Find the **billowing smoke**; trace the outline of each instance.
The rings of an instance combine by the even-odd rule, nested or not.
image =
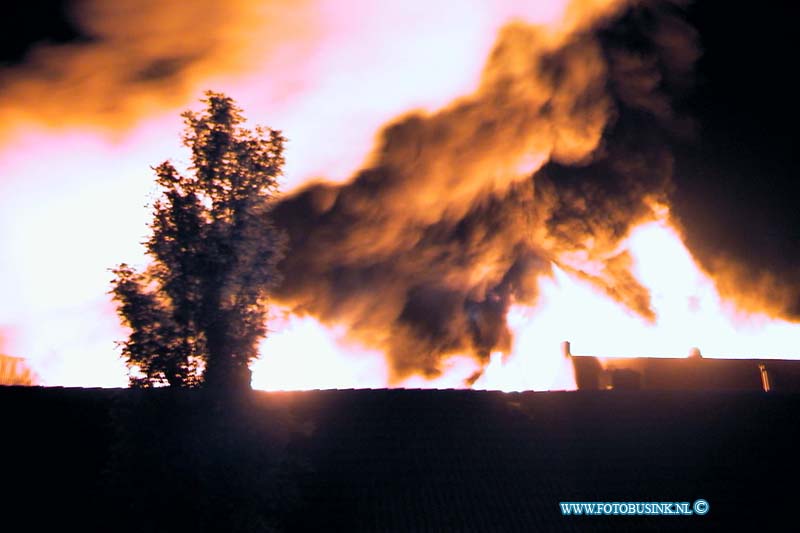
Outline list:
[[[698,121],[697,143],[687,143],[676,151],[675,191],[672,208],[684,224],[684,240],[698,262],[713,278],[722,296],[735,305],[749,323],[749,313],[779,317],[798,323],[800,319],[800,212],[797,206],[800,184],[797,171],[800,161],[795,128],[800,119],[793,69],[786,69],[788,56],[795,49],[797,20],[800,15],[800,4],[789,2],[771,4],[767,9],[753,9],[753,5],[737,4],[727,11],[725,24],[718,24],[718,7],[708,2],[696,2],[691,6],[690,17],[701,29],[704,52],[699,65],[698,85],[692,96],[691,108]],[[752,28],[757,32],[748,39],[741,38],[741,28]],[[797,342],[785,342],[786,350],[791,354],[797,353]]]
[[[388,354],[396,383],[411,372],[435,376],[449,354],[469,354],[482,364],[491,351],[506,351],[512,340],[505,313],[515,303],[536,304],[547,315],[547,283],[538,285],[554,266],[589,281],[645,320],[664,317],[655,284],[652,297],[631,273],[632,258],[620,243],[629,229],[667,205],[689,248],[723,295],[741,309],[798,321],[800,296],[797,193],[793,136],[780,137],[769,124],[796,124],[793,87],[784,64],[793,41],[791,8],[759,10],[735,6],[739,23],[720,26],[712,3],[696,2],[690,6],[647,0],[396,0],[238,0],[219,2],[61,0],[75,34],[59,36],[46,28],[51,16],[29,23],[37,30],[24,42],[7,30],[5,41],[20,46],[0,60],[0,214],[4,260],[0,262],[0,324],[14,328],[1,352],[27,358],[46,384],[124,384],[123,367],[109,352],[121,334],[106,293],[108,266],[137,255],[148,212],[141,207],[152,179],[148,166],[167,157],[178,157],[178,114],[208,88],[230,93],[253,121],[282,129],[289,138],[285,186],[290,190],[315,175],[331,179],[292,193],[276,210],[291,235],[293,250],[284,267],[287,280],[277,300],[297,311],[343,327],[354,339]],[[683,22],[685,14],[699,25],[706,50],[699,67],[699,91],[690,86],[698,53],[694,31]],[[543,25],[509,24],[499,35],[492,55],[486,53],[496,30],[514,17]],[[774,27],[752,39],[740,39],[741,27]],[[693,126],[681,117],[695,115],[703,134],[683,143]],[[391,121],[370,145],[372,131],[400,112],[422,108]],[[284,359],[315,351],[293,341]],[[790,354],[792,342],[774,341],[771,354]],[[706,348],[707,331],[688,343]],[[732,126],[753,132],[746,136],[728,134]],[[12,30],[18,26],[17,15],[6,17]],[[488,56],[481,76],[476,64]]]
[[[65,43],[54,44],[40,43],[30,50],[20,64],[0,69],[0,118],[5,128],[11,123],[36,122],[56,127],[88,124],[122,128],[139,118],[169,106],[183,105],[210,77],[252,69],[255,62],[275,59],[287,49],[302,42],[314,28],[315,18],[310,15],[310,2],[303,0],[259,2],[255,0],[236,0],[225,2],[202,0],[187,2],[175,0],[88,0],[69,4],[78,38]],[[262,38],[268,27],[269,39]]]
[[[586,278],[643,318],[653,319],[649,293],[632,277],[630,258],[618,246],[632,226],[648,218],[668,197],[672,164],[668,139],[685,130],[670,101],[686,87],[697,53],[692,30],[676,15],[674,6],[659,4],[632,7],[612,18],[595,19],[592,29],[579,24],[562,36],[519,22],[503,29],[485,66],[479,90],[432,114],[412,113],[383,128],[370,162],[345,185],[313,184],[280,202],[275,219],[289,231],[292,249],[283,265],[285,281],[276,297],[297,312],[310,314],[327,323],[345,324],[355,339],[386,351],[395,380],[416,372],[435,377],[447,355],[469,354],[484,364],[493,350],[508,351],[512,338],[504,317],[512,303],[536,304],[538,278],[549,273],[552,263]]]

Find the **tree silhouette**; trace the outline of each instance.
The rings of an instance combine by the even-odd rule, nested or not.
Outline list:
[[[249,363],[257,356],[257,342],[265,336],[269,290],[280,281],[276,266],[285,253],[286,236],[272,224],[270,213],[282,170],[284,139],[279,131],[266,128],[244,129],[242,112],[230,97],[207,91],[203,113],[185,112],[184,145],[192,150],[189,175],[183,175],[168,161],[154,168],[161,195],[154,203],[150,238],[144,243],[152,263],[141,273],[123,263],[113,270],[112,292],[121,321],[131,329],[130,337],[122,345],[122,354],[129,368],[131,385],[148,387],[161,384],[231,388],[250,387]]]

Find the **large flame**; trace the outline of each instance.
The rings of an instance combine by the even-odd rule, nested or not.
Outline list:
[[[147,201],[153,183],[147,168],[168,156],[181,157],[179,112],[196,102],[202,91],[210,87],[228,92],[257,121],[283,130],[289,138],[285,188],[292,189],[321,174],[332,180],[344,180],[369,153],[374,133],[382,123],[410,109],[434,109],[477,84],[482,64],[499,27],[514,17],[552,26],[562,19],[568,2],[407,1],[329,0],[262,2],[239,0],[220,6],[214,3],[132,2],[97,2],[76,3],[74,15],[87,40],[61,45],[40,44],[32,49],[22,64],[0,68],[0,169],[0,327],[5,333],[5,352],[25,356],[46,385],[121,386],[126,383],[124,364],[113,356],[114,342],[127,334],[119,325],[108,297],[109,267],[121,261],[145,262],[141,245],[148,217]],[[606,2],[587,2],[598,13]]]
[[[78,18],[90,39],[79,44],[39,46],[23,64],[0,70],[0,169],[0,329],[5,353],[25,356],[44,385],[123,386],[126,382],[124,364],[113,356],[113,341],[124,337],[107,294],[110,265],[145,261],[140,243],[146,228],[151,180],[146,168],[170,156],[180,157],[178,114],[206,88],[221,89],[233,96],[254,120],[282,130],[289,138],[285,188],[294,192],[322,175],[329,183],[312,198],[319,204],[333,203],[338,192],[331,183],[353,182],[376,161],[410,178],[389,194],[414,194],[413,205],[394,202],[375,210],[390,211],[401,220],[378,228],[381,238],[359,243],[358,254],[395,248],[410,222],[429,229],[439,222],[489,215],[491,224],[467,231],[476,261],[440,278],[468,292],[479,303],[489,301],[492,283],[514,268],[531,269],[506,296],[522,292],[531,297],[500,302],[510,341],[494,338],[490,354],[454,349],[429,362],[432,372],[411,364],[400,369],[385,347],[389,330],[359,329],[371,308],[322,311],[298,304],[297,290],[283,294],[254,370],[253,386],[266,389],[403,386],[474,387],[508,390],[574,388],[574,379],[559,350],[560,341],[570,339],[578,352],[600,355],[681,355],[698,345],[706,356],[793,357],[799,328],[759,310],[763,298],[744,295],[728,304],[721,299],[713,280],[696,265],[663,203],[667,187],[658,176],[622,198],[569,188],[577,179],[555,164],[534,180],[537,203],[536,224],[525,229],[495,213],[510,207],[503,197],[551,161],[584,170],[594,156],[615,150],[619,144],[603,138],[617,118],[614,104],[664,121],[670,118],[669,102],[657,91],[655,60],[614,48],[611,60],[589,30],[631,3],[622,0],[389,2],[331,0],[264,2],[238,0],[223,7],[203,0],[189,9],[174,2],[85,2]],[[509,265],[509,246],[534,245],[536,267]],[[619,158],[620,172],[635,173],[669,157]],[[670,33],[656,39],[675,62],[691,62]],[[495,132],[492,142],[480,143],[485,128]],[[748,301],[748,313],[736,310],[738,301]],[[363,214],[349,204],[344,212]]]
[[[635,276],[650,292],[656,317],[654,321],[647,320],[614,300],[591,283],[554,265],[553,275],[539,278],[540,298],[537,306],[513,305],[506,316],[514,336],[513,348],[507,353],[495,352],[480,378],[471,384],[473,388],[508,391],[531,390],[570,390],[576,388],[571,364],[561,353],[561,341],[570,340],[575,352],[603,357],[682,357],[699,347],[705,357],[744,358],[799,358],[800,354],[791,347],[800,345],[800,326],[762,313],[743,312],[732,302],[721,297],[713,281],[699,266],[686,247],[666,208],[660,207],[653,215],[653,219],[636,225],[619,247],[633,257]],[[299,319],[294,316],[289,327],[276,332],[264,344],[264,358],[257,365],[253,384],[268,391],[289,388],[336,388],[394,386],[430,388],[464,388],[481,365],[467,355],[453,355],[445,361],[442,375],[431,380],[419,374],[393,384],[378,354],[348,343],[343,332],[329,328],[310,318]],[[304,351],[301,346],[314,345],[314,350]],[[320,372],[309,372],[310,368],[319,368]]]

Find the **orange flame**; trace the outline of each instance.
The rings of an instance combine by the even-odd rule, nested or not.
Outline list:
[[[146,167],[179,152],[177,112],[191,103],[203,88],[223,88],[259,121],[283,130],[291,140],[287,154],[287,186],[290,190],[320,175],[341,182],[368,157],[374,133],[385,122],[412,109],[447,109],[454,95],[470,94],[503,76],[518,82],[517,70],[525,68],[524,48],[504,48],[503,71],[479,69],[499,28],[514,18],[546,26],[538,46],[553,47],[629,2],[619,0],[391,2],[317,0],[305,2],[261,2],[238,0],[209,12],[206,0],[190,8],[174,2],[150,2],[140,11],[132,11],[130,2],[90,2],[80,18],[96,42],[37,48],[26,64],[4,70],[0,106],[3,129],[0,133],[0,294],[0,326],[13,325],[16,334],[6,351],[26,356],[44,384],[124,386],[125,367],[111,356],[112,341],[123,336],[107,297],[108,267],[120,261],[145,261],[139,246],[149,213],[143,205],[151,183]],[[696,345],[708,356],[798,357],[788,350],[800,340],[799,327],[758,312],[763,298],[745,296],[747,315],[720,297],[714,281],[697,266],[665,208],[656,206],[652,215],[634,228],[612,253],[630,263],[635,280],[650,292],[651,321],[619,304],[585,279],[609,275],[586,257],[551,247],[554,257],[553,276],[539,276],[537,305],[513,304],[506,318],[515,337],[508,353],[495,352],[473,387],[505,390],[574,388],[574,377],[560,354],[559,343],[569,338],[577,352],[611,356],[687,354]],[[404,386],[462,387],[482,369],[470,354],[452,354],[440,364],[441,375],[434,379],[416,375],[395,381],[381,352],[355,344],[339,324],[323,325],[314,318],[277,309],[270,337],[261,345],[264,356],[254,367],[253,386],[265,389]],[[597,146],[605,124],[604,105],[590,106],[591,116],[572,113],[575,104],[559,91],[552,91],[551,100],[533,103],[564,120],[562,126],[502,157],[505,167],[495,181],[499,190],[525,177],[548,160],[577,161]],[[592,60],[593,48],[575,50],[577,58],[588,58],[585,70],[571,70],[567,82],[580,86],[600,84],[605,74]],[[479,180],[466,180],[454,192],[470,201],[485,192]],[[488,263],[469,275],[481,280],[494,270]],[[428,190],[431,217],[441,190]],[[536,87],[524,86],[532,99],[541,96]],[[491,166],[482,164],[468,170],[477,174]],[[725,295],[737,292],[725,285]]]
[[[662,206],[653,214],[653,218],[636,226],[619,247],[632,255],[636,279],[651,292],[656,318],[651,322],[614,301],[592,284],[554,265],[552,277],[539,278],[540,298],[538,306],[513,305],[507,318],[514,335],[513,349],[508,353],[495,352],[481,377],[471,385],[475,388],[507,391],[528,390],[570,390],[575,388],[572,366],[562,355],[560,343],[569,339],[576,353],[591,353],[601,357],[666,357],[689,356],[693,348],[699,347],[705,357],[745,358],[796,358],[800,355],[790,347],[800,345],[800,326],[787,321],[773,318],[764,313],[745,313],[721,297],[712,279],[703,272],[683,243],[679,231],[670,219],[668,210]],[[254,386],[268,390],[287,388],[338,388],[398,386],[416,388],[464,388],[468,379],[481,368],[470,356],[455,354],[445,361],[442,375],[431,380],[418,374],[393,385],[379,354],[346,343],[343,332],[330,329],[311,318],[292,317],[290,328],[277,330],[264,344],[264,357],[255,367]]]
[[[22,385],[29,386],[35,384],[36,378],[35,376],[22,358],[13,357],[0,354],[0,385]]]
[[[1,68],[0,103],[0,243],[0,326],[12,326],[16,333],[8,351],[27,357],[44,384],[118,386],[126,384],[124,365],[111,355],[114,340],[124,337],[108,300],[108,267],[124,259],[134,264],[145,260],[140,245],[148,217],[147,196],[152,187],[148,167],[179,151],[180,111],[195,102],[203,89],[220,88],[232,95],[256,121],[282,129],[291,139],[287,152],[286,187],[291,189],[322,173],[332,180],[344,180],[368,154],[374,132],[388,119],[413,108],[436,108],[478,84],[481,65],[499,27],[515,16],[543,24],[559,21],[568,2],[405,1],[376,3],[366,0],[324,0],[264,2],[237,0],[221,6],[213,2],[121,2],[84,1],[74,16],[91,41],[34,47],[23,64]],[[605,1],[588,2],[601,10]]]

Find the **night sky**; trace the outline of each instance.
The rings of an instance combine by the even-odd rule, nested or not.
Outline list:
[[[800,212],[795,205],[800,187],[796,179],[797,158],[795,129],[800,122],[794,101],[796,92],[793,80],[795,25],[800,9],[794,2],[762,2],[757,5],[700,1],[692,2],[639,2],[645,8],[632,10],[599,28],[588,29],[576,41],[590,33],[599,37],[604,46],[619,40],[632,57],[646,66],[648,61],[670,63],[670,58],[659,57],[651,48],[659,37],[651,30],[676,13],[696,31],[696,43],[699,54],[690,75],[680,69],[673,72],[668,68],[654,69],[655,76],[665,76],[665,82],[651,92],[656,93],[663,89],[669,98],[668,127],[666,154],[674,157],[671,181],[663,190],[658,181],[648,182],[660,172],[669,175],[669,165],[647,155],[650,148],[657,152],[662,142],[660,124],[640,120],[629,121],[634,116],[621,107],[619,123],[632,125],[633,152],[614,157],[625,169],[627,155],[633,161],[639,153],[647,164],[634,170],[634,180],[641,177],[642,189],[657,193],[669,190],[672,219],[678,223],[688,248],[699,263],[716,283],[721,295],[733,301],[747,312],[764,312],[776,318],[800,322],[800,269],[796,266],[800,256]],[[206,14],[215,4],[197,4],[192,17],[178,19],[190,26],[179,31],[200,31],[202,37],[170,32],[172,25],[130,25],[128,6],[107,17],[116,19],[97,30],[111,41],[120,40],[109,44],[112,60],[95,63],[102,69],[117,70],[105,79],[104,72],[98,73],[96,86],[88,82],[84,86],[97,90],[91,96],[83,93],[84,81],[95,80],[93,63],[82,60],[91,55],[67,52],[60,56],[51,46],[98,42],[101,37],[89,35],[76,22],[78,1],[41,0],[0,7],[0,97],[11,95],[12,107],[26,98],[31,109],[22,109],[23,113],[41,108],[45,120],[68,125],[111,126],[110,130],[123,131],[131,125],[130,117],[145,119],[147,115],[135,106],[136,100],[151,91],[155,101],[161,100],[183,106],[193,75],[215,74],[214,68],[237,70],[228,55],[214,55],[218,50],[230,55],[245,41],[231,41],[229,48],[217,42],[229,29],[224,23],[197,30],[198,22],[209,22]],[[439,342],[455,327],[451,321],[460,313],[464,323],[476,327],[479,333],[472,335],[481,338],[482,362],[486,362],[488,353],[497,348],[505,352],[510,341],[504,327],[510,300],[508,294],[519,296],[518,271],[546,271],[552,257],[547,258],[538,266],[532,266],[543,258],[535,243],[529,263],[510,265],[507,274],[508,282],[487,277],[484,281],[495,286],[485,293],[468,284],[458,293],[449,293],[444,284],[425,277],[426,269],[410,272],[398,309],[403,309],[399,317],[387,312],[387,322],[378,329],[395,333],[402,326],[417,322],[429,327],[441,318],[441,326],[434,335],[410,329],[412,338],[430,336],[439,351],[456,353],[467,345]],[[391,277],[374,257],[358,263],[365,269],[349,271],[350,258],[343,258],[341,264],[334,261],[328,270],[294,268],[300,285],[277,296],[309,313],[331,323],[341,315],[341,306],[368,285],[368,274],[373,267],[376,277]],[[372,139],[377,154],[381,138],[388,139],[386,146],[400,147],[397,159],[416,164],[402,149],[407,136],[412,138],[407,145],[412,146],[417,139],[428,144],[426,157],[443,162],[441,151],[448,143],[438,144],[442,136],[438,132],[455,131],[470,114],[447,116],[448,107],[439,105],[439,114],[404,122],[404,115],[396,110],[381,120],[394,116],[395,122],[384,122],[383,130],[377,129]],[[472,222],[477,236],[486,228],[507,227],[516,235],[525,231],[506,215],[515,204],[512,198],[508,204],[487,202],[471,204],[473,211],[465,214],[457,232],[445,224],[439,229],[434,223],[425,229],[427,237],[444,251],[451,243],[461,251],[453,253],[451,259],[463,253],[466,264],[473,259],[467,246],[461,246],[459,239]],[[580,216],[587,226],[602,226],[598,234],[601,242],[605,228],[621,237],[629,224],[637,222],[635,210],[642,202],[636,197],[627,205],[625,194],[638,188],[629,181],[619,181],[621,192],[615,190],[612,177],[607,191],[613,191],[606,199],[588,192],[591,208]],[[371,179],[369,172],[352,175],[351,185],[361,176],[361,185],[346,189],[327,189],[307,194],[313,200],[338,199],[342,216],[355,213],[345,204],[350,197],[355,205],[371,205],[379,196],[376,191],[389,181],[379,168]],[[551,154],[551,161],[537,185],[542,191],[548,179],[564,184],[594,178],[605,179],[601,172],[580,162],[563,163]],[[293,203],[290,198],[277,213],[286,215],[283,222],[296,225],[296,231],[306,236],[316,223],[321,228],[320,235],[326,236],[324,225],[309,214],[317,208],[314,202],[305,205],[302,198]],[[412,26],[419,16],[428,16],[434,34],[447,34],[446,19],[435,16],[454,16],[448,11],[436,12],[424,5],[420,11],[410,10],[411,16],[404,24]],[[342,17],[359,29],[369,29],[376,18],[376,12],[347,14],[337,11],[323,14],[315,13],[316,17]],[[394,99],[392,88],[406,83],[429,90],[428,78],[415,79],[408,75],[389,86],[366,97]],[[320,290],[314,286],[314,276],[319,280],[332,283],[347,298],[323,304]],[[484,124],[513,123],[516,117],[523,117],[530,107],[521,107],[508,116],[497,115],[489,104]],[[630,88],[647,96],[648,89],[642,87],[640,79],[613,79],[613,73],[608,80],[609,86],[617,84],[610,92],[618,96],[627,89],[621,85],[630,82]],[[310,60],[308,69],[316,68],[320,77],[343,77],[341,66],[337,61],[317,64]],[[291,129],[292,125],[270,124],[285,129],[289,139],[296,132],[324,124],[327,119],[312,113],[313,120]],[[248,39],[258,45],[256,55],[242,56],[253,63],[270,54],[268,33],[261,33],[264,40]],[[623,127],[615,129],[613,116],[598,154],[622,138]],[[37,91],[28,92],[26,86],[12,84],[23,70],[37,79]],[[359,143],[347,140],[329,149],[336,159],[347,160],[346,151]],[[163,39],[163,48],[147,49],[147,35],[165,33],[176,40]],[[341,106],[345,113],[357,114],[378,105],[365,101],[363,111],[357,108],[362,104],[357,100]],[[689,59],[671,58],[686,66],[692,62],[695,44],[690,36],[683,45]],[[308,80],[299,74],[279,90],[293,93],[292,81],[313,87],[319,80]],[[366,214],[360,218],[352,216],[353,228],[379,227]],[[553,55],[568,70],[573,68],[571,51],[567,50]],[[309,99],[318,99],[328,105],[335,97],[309,89],[306,95]],[[450,279],[457,270],[441,260],[437,265],[442,271],[442,279]],[[322,308],[310,310],[301,297],[307,290]],[[619,232],[613,222],[616,211],[629,209]],[[220,11],[231,16],[231,25],[242,22],[234,18],[238,10],[245,14],[246,9],[232,4],[230,11]],[[308,265],[315,268],[323,263],[312,245]],[[153,80],[140,74],[166,66],[173,65]],[[321,163],[321,177],[344,178]],[[408,348],[405,344],[399,352],[417,352],[425,358],[429,348]],[[433,375],[439,370],[436,364],[414,362],[413,368],[431,367]],[[566,184],[559,193],[565,200],[581,189],[569,190]],[[630,309],[641,312],[623,296],[611,295]],[[401,63],[407,59],[401,42],[397,47],[402,52],[392,60]],[[387,37],[366,32],[365,36],[388,44]],[[37,70],[37,48],[50,45],[50,51],[40,56]],[[78,59],[73,63],[54,64],[52,58]],[[271,4],[282,21],[284,11],[280,3]],[[626,284],[619,278],[608,284],[614,290]],[[591,117],[584,113],[586,124],[577,129],[591,130]],[[416,42],[412,44],[428,50],[437,43]],[[506,243],[498,231],[493,244],[501,247]],[[351,85],[346,94],[351,97],[363,88]],[[382,55],[377,58],[380,66],[394,66],[389,62]],[[174,50],[176,43],[193,43],[184,50]],[[336,219],[332,233],[339,236],[340,221]],[[126,34],[128,28],[142,29],[141,34]],[[300,63],[309,56],[302,53],[292,61]],[[574,241],[576,251],[584,241],[576,235]],[[548,124],[530,127],[547,133]],[[406,253],[407,249],[398,242],[396,253]],[[411,74],[417,64],[402,64]],[[489,128],[493,133],[491,141],[497,143],[501,136]],[[524,188],[519,188],[514,194],[522,201]],[[507,155],[512,151],[504,143],[500,152]],[[369,86],[369,76],[381,76],[373,70],[364,78]],[[327,216],[329,207],[320,211],[320,221]],[[482,64],[487,57],[474,57],[475,64]],[[296,256],[302,259],[301,246],[295,246]],[[509,249],[499,254],[505,257],[516,252]],[[784,342],[786,349],[792,351],[794,342]],[[174,16],[174,12],[164,8],[165,17]],[[142,56],[125,60],[131,52]],[[344,48],[342,58],[354,52]],[[344,240],[341,249],[348,250],[349,243]],[[409,315],[420,315],[418,319],[406,320]],[[491,37],[502,42],[502,33]],[[513,142],[524,137],[514,133]],[[657,141],[648,143],[651,132]],[[484,259],[475,259],[476,269]],[[291,286],[291,275],[283,286]],[[316,177],[310,173],[302,177],[308,179]],[[482,335],[483,328],[494,333]],[[388,158],[387,169],[395,161]],[[341,2],[342,10],[347,9],[347,3]],[[457,170],[458,160],[455,165],[445,165]],[[595,105],[601,101],[590,96]],[[372,293],[380,292],[377,287],[372,287]],[[389,25],[403,25],[392,20]],[[206,33],[220,33],[206,38]],[[262,84],[252,91],[262,91]],[[311,149],[319,149],[321,145],[317,143]],[[419,199],[425,195],[416,190]],[[409,256],[421,255],[415,250]],[[753,295],[752,302],[747,301],[748,295]],[[391,287],[397,279],[389,279]],[[530,303],[534,301],[532,290]]]
[[[685,113],[694,119],[694,134],[675,147],[676,163],[673,208],[685,225],[688,244],[702,262],[721,251],[752,266],[775,271],[792,283],[800,283],[800,273],[795,265],[800,255],[800,211],[796,206],[800,186],[797,177],[797,128],[800,123],[796,95],[794,57],[797,39],[795,25],[800,9],[794,1],[772,1],[752,4],[697,1],[685,8],[688,21],[698,30],[702,54],[698,62],[694,88],[683,102]],[[89,40],[70,19],[69,1],[37,0],[4,7],[4,16],[0,18],[0,61],[9,67],[17,64],[39,43],[64,43]]]
[[[42,43],[56,44],[74,42],[80,39],[86,39],[71,18],[70,11],[71,2],[64,0],[34,0],[27,2],[12,2],[4,3],[0,20],[0,60],[4,65],[12,66],[20,62],[35,45]]]
[[[798,178],[797,126],[798,122],[797,87],[793,79],[797,38],[796,23],[800,8],[794,2],[766,2],[754,4],[704,2],[700,1],[689,9],[689,19],[699,32],[703,54],[698,63],[697,86],[688,103],[690,112],[697,122],[696,137],[676,150],[674,208],[684,221],[689,245],[702,262],[721,250],[755,267],[775,270],[794,286],[800,281],[797,261],[800,257],[800,210],[796,207],[800,185]]]

